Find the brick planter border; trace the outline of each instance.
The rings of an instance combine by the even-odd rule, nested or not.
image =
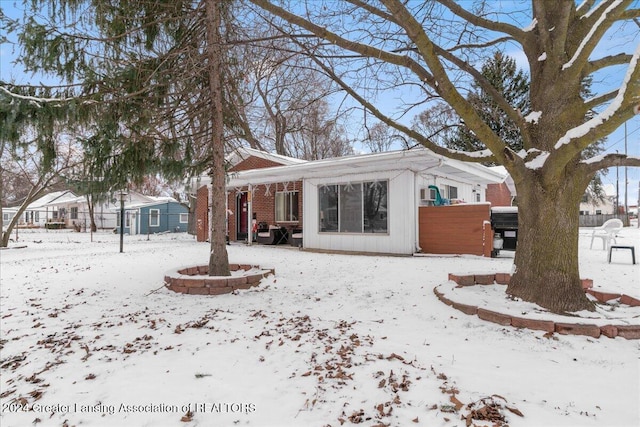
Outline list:
[[[216,295],[227,294],[239,289],[248,289],[258,286],[262,279],[270,275],[275,275],[275,269],[261,269],[258,265],[240,264],[230,264],[230,270],[237,273],[230,276],[208,276],[208,265],[204,265],[184,267],[165,273],[164,278],[165,286],[170,290],[179,293],[198,295]]]
[[[509,326],[569,335],[581,335],[598,338],[602,335],[611,338],[618,336],[628,339],[640,339],[640,325],[607,325],[601,326],[590,324],[556,322],[548,320],[529,319],[496,312],[480,307],[455,302],[448,298],[435,287],[433,292],[442,302],[468,315],[476,315],[481,319],[504,326]],[[492,285],[505,285],[509,283],[511,275],[507,273],[497,273],[495,274],[486,274],[464,275],[449,274],[448,278],[459,286]],[[582,285],[585,292],[593,296],[600,302],[605,303],[610,300],[619,298],[620,303],[640,308],[640,300],[624,294],[593,290],[593,283],[592,279],[582,279]]]

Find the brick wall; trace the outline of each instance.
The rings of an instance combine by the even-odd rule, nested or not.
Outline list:
[[[492,248],[493,234],[490,224],[490,204],[470,204],[468,205],[442,206],[424,206],[419,208],[419,244],[424,253],[441,254],[469,254],[490,257]]]
[[[486,201],[491,203],[492,206],[511,206],[511,200],[512,196],[510,191],[504,182],[499,184],[488,184],[486,191]]]
[[[298,191],[298,221],[294,223],[276,223],[275,218],[275,194],[276,192],[285,190],[285,183],[274,183],[267,186],[263,184],[257,185],[253,187],[252,210],[256,215],[257,222],[265,222],[271,225],[283,225],[292,228],[302,227],[303,204],[302,181],[296,181],[287,183],[287,191]],[[229,234],[230,240],[237,240],[237,230],[238,214],[247,215],[238,209],[238,196],[236,192],[231,192],[228,196],[228,205],[233,214],[229,216]],[[246,186],[236,191],[245,192],[249,190]]]
[[[253,210],[257,215],[258,223],[263,221],[271,224],[275,224],[275,192],[276,184],[271,184],[270,189],[271,196],[265,195],[266,190],[263,184],[258,186],[254,192],[253,206]],[[196,233],[197,241],[206,241],[209,239],[208,214],[209,205],[208,200],[208,187],[201,187],[197,192],[197,197],[195,213],[196,229]],[[252,156],[240,162],[230,169],[231,172],[282,166],[282,164],[274,161],[261,158],[259,157]],[[234,213],[228,217],[228,222],[229,236],[230,240],[237,240],[237,220],[238,216],[237,207],[237,192],[231,191],[228,195],[228,208]],[[299,191],[299,224],[302,225],[302,182],[295,182],[295,187]],[[280,190],[284,189],[284,185],[281,182],[277,188]],[[246,192],[248,187],[244,187],[238,191]],[[289,190],[292,190],[292,183],[289,183]]]
[[[240,171],[256,169],[266,168],[270,167],[283,166],[282,164],[269,160],[253,156],[251,156],[246,159],[240,162],[230,169],[230,171]]]

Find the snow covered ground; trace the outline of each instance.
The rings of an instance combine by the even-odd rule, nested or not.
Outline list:
[[[469,316],[439,302],[432,288],[447,282],[447,274],[510,272],[513,260],[508,251],[495,260],[472,256],[382,257],[309,253],[286,247],[229,245],[230,261],[276,268],[276,274],[254,289],[221,296],[181,295],[162,288],[164,271],[180,266],[207,263],[208,243],[197,243],[188,235],[125,236],[124,253],[118,253],[118,235],[102,233],[91,235],[66,231],[20,231],[20,241],[0,253],[0,314],[1,320],[0,387],[1,426],[334,426],[358,424],[369,426],[451,426],[480,425],[541,426],[640,426],[640,341],[552,334],[504,327]],[[640,297],[640,265],[631,265],[629,251],[618,251],[610,265],[598,239],[590,250],[588,230],[583,229],[580,240],[581,277],[594,279],[595,287]],[[640,258],[640,229],[624,228],[617,243],[634,246]],[[640,322],[640,309],[623,311],[628,323]]]

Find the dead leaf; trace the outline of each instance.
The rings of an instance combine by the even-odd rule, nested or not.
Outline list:
[[[193,418],[193,413],[190,411],[189,411],[181,418],[181,422],[191,422]]]
[[[387,360],[397,359],[401,361],[404,361],[404,358],[401,356],[394,353],[391,354],[391,355],[387,357]]]
[[[453,396],[450,396],[450,402],[454,404],[456,411],[458,411],[465,405],[454,396],[456,395],[451,395]]]
[[[523,413],[521,411],[514,407],[515,408],[510,407],[505,405],[505,408],[511,412],[521,417],[524,417]]]

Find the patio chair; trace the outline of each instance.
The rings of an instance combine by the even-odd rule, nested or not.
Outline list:
[[[268,229],[258,229],[257,238],[257,242],[261,244],[270,245],[275,245],[287,242],[287,230],[281,227],[270,225]]]
[[[602,245],[604,250],[610,247],[612,241],[617,243],[616,238],[617,234],[623,227],[623,222],[619,219],[614,218],[606,221],[603,225],[599,227],[595,227],[592,231],[591,239],[590,248],[592,248],[594,239],[597,238],[602,239]]]
[[[301,247],[303,243],[303,230],[301,229],[292,229],[291,233],[289,235],[289,244],[296,247]]]

